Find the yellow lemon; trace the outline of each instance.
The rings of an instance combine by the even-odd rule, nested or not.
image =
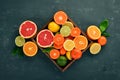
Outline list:
[[[99,53],[101,49],[101,45],[98,43],[93,43],[90,47],[90,53],[93,54],[98,54]]]
[[[54,22],[53,21],[48,24],[48,29],[53,32],[58,32],[60,28],[60,26]]]
[[[72,60],[71,56],[71,52],[69,50],[67,53],[66,51],[66,56],[68,60]]]
[[[63,45],[64,49],[67,51],[71,51],[75,46],[75,45],[74,41],[70,40],[66,40]]]

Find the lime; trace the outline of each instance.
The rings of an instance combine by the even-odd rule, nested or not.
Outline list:
[[[67,63],[67,58],[64,56],[60,56],[57,60],[57,64],[60,66],[65,66]]]
[[[60,28],[60,26],[54,22],[53,21],[48,24],[48,29],[53,32],[58,32]]]
[[[71,32],[71,30],[69,26],[62,26],[62,28],[60,30],[60,34],[61,34],[65,37],[69,36]]]
[[[18,35],[15,39],[15,42],[16,46],[21,47],[24,45],[25,41],[25,39],[23,37],[19,36]]]
[[[71,56],[71,52],[69,50],[67,53],[66,51],[66,56],[68,60],[72,60]]]
[[[99,53],[101,49],[101,45],[98,43],[93,43],[90,47],[90,53],[93,54],[98,54]]]
[[[71,30],[73,27],[74,29],[74,26],[72,22],[68,21],[66,21],[64,25],[63,23],[64,26],[69,26]]]

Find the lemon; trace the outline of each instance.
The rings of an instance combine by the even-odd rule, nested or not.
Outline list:
[[[74,26],[72,22],[68,21],[66,21],[64,25],[63,23],[63,26],[69,26],[71,30],[73,27],[74,29]]]
[[[68,60],[72,60],[71,56],[71,52],[69,50],[67,53],[66,51],[66,56]]]
[[[64,49],[67,51],[71,51],[75,46],[75,45],[74,41],[70,40],[66,40],[63,44]]]
[[[53,21],[48,24],[48,29],[53,32],[58,32],[60,28],[60,26],[54,22]]]
[[[98,54],[99,53],[101,49],[101,45],[98,43],[93,43],[90,47],[90,53],[93,54]]]

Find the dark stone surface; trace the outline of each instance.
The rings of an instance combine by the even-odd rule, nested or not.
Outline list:
[[[120,80],[120,28],[120,0],[25,0],[0,0],[0,80],[9,80],[7,79],[14,80]],[[47,57],[40,51],[38,53],[35,57],[29,58],[26,57],[20,58],[17,56],[12,56],[11,52],[15,45],[14,44],[14,39],[17,34],[17,31],[21,22],[28,19],[32,20],[37,24],[39,29],[50,19],[57,10],[63,10],[71,17],[73,21],[85,31],[88,26],[92,24],[99,25],[100,22],[106,18],[110,19],[109,20],[109,27],[107,31],[112,35],[108,39],[108,43],[104,48],[103,46],[102,50],[99,55],[94,56],[90,55],[89,51],[85,52],[82,58],[74,63],[70,68],[63,73],[59,71]]]

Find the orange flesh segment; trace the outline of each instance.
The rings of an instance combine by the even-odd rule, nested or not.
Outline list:
[[[88,41],[86,37],[81,35],[74,38],[76,39],[73,40],[75,44],[75,48],[79,50],[83,50],[87,47],[88,43]]]
[[[53,40],[53,42],[57,45],[62,45],[64,42],[64,37],[60,34],[56,34]]]
[[[73,28],[71,30],[71,36],[75,37],[80,35],[81,34],[81,30],[77,27]]]
[[[37,53],[38,49],[37,45],[33,42],[29,41],[30,42],[26,42],[23,47],[23,51],[26,56],[33,56]]]
[[[50,52],[50,58],[55,59],[59,58],[60,54],[59,50],[55,49],[52,49]]]

